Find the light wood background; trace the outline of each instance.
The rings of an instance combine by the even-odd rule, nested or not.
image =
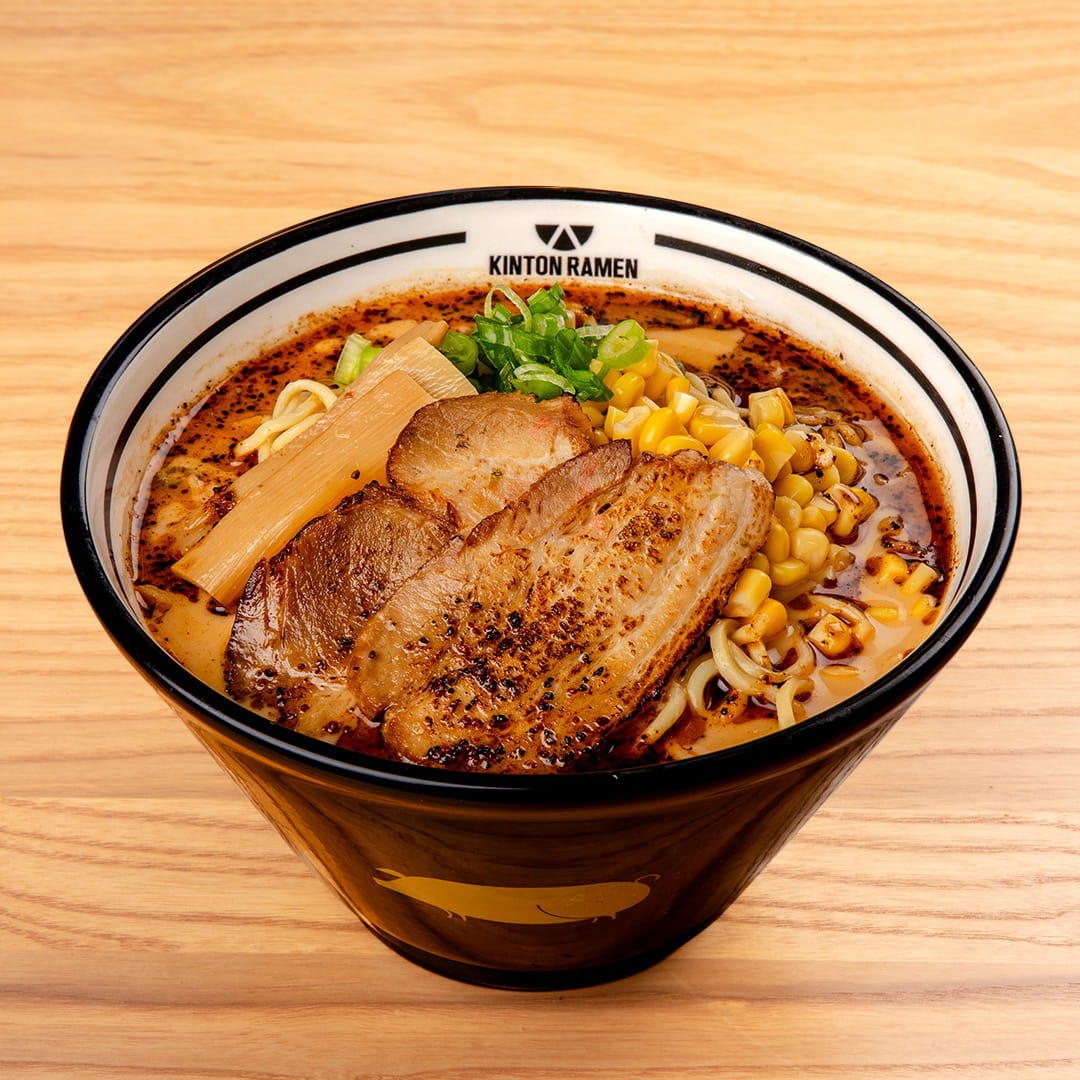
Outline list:
[[[477,0],[305,4],[152,0],[0,0],[0,522],[0,1075],[11,1080],[115,1078],[509,1080],[721,1078],[725,1080],[1063,1080],[1080,1076],[1080,758],[1077,453],[1080,409],[1080,8],[1070,0],[649,2],[495,5]],[[639,191],[704,203],[805,236],[883,277],[936,318],[970,353],[999,395],[1019,442],[1026,485],[1024,527],[1009,575],[982,627],[919,704],[718,924],[661,966],[619,984],[568,993],[518,995],[460,986],[414,968],[379,945],[296,859],[112,648],[77,589],[60,536],[56,487],[65,428],[81,385],[110,344],[150,302],[213,259],[278,228],[339,207],[396,194],[491,183],[571,184]]]

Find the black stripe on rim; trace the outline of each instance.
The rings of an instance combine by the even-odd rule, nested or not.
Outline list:
[[[928,675],[900,666],[857,695],[860,704],[842,703],[788,730],[700,758],[606,773],[507,777],[453,773],[363,756],[303,737],[271,723],[205,686],[152,641],[112,589],[97,561],[96,549],[83,509],[85,460],[98,409],[97,400],[145,340],[171,314],[227,276],[278,251],[359,223],[458,205],[539,200],[625,204],[713,222],[807,254],[884,297],[916,323],[964,375],[998,451],[995,458],[997,487],[996,522],[979,577],[955,601],[921,652],[931,676],[962,646],[995,592],[1011,556],[1020,506],[1020,485],[1016,452],[1005,418],[982,376],[962,351],[928,316],[876,277],[824,249],[766,225],[687,202],[608,190],[533,186],[447,190],[383,200],[323,215],[272,234],[220,259],[178,286],[144,313],[108,353],[91,378],[74,415],[61,478],[61,500],[65,535],[81,584],[109,635],[155,685],[214,729],[244,743],[249,751],[321,774],[390,789],[420,789],[454,798],[545,803],[631,798],[710,785],[726,780],[750,782],[752,774],[783,769],[805,762],[858,735],[870,718],[887,713],[897,702],[910,702],[924,686]]]

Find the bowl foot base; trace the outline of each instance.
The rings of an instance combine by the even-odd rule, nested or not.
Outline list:
[[[613,963],[566,970],[517,970],[486,967],[458,961],[424,951],[369,927],[378,938],[393,951],[417,965],[435,973],[458,981],[492,988],[525,991],[548,991],[573,989],[606,983],[633,975],[661,961],[682,943],[675,943]]]

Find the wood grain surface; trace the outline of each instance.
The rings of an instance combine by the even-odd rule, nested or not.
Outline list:
[[[726,1080],[1066,1080],[1080,1076],[1080,693],[1077,435],[1080,406],[1080,9],[1072,0],[710,3],[701,0],[496,6],[481,2],[331,3],[0,0],[0,378],[2,382],[0,598],[0,1075],[11,1080],[127,1078],[505,1080],[722,1078]],[[90,613],[70,570],[59,526],[57,475],[67,424],[81,387],[108,347],[145,307],[207,262],[284,225],[370,199],[448,187],[503,183],[569,184],[639,191],[703,203],[784,229],[839,253],[888,281],[938,320],[975,359],[1001,400],[1019,445],[1026,489],[1023,528],[1009,575],[982,625],[934,686],[720,922],[656,969],[612,985],[571,992],[522,995],[461,986],[413,967],[378,944],[284,845],[115,650]]]

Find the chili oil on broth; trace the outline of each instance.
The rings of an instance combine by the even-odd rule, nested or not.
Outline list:
[[[858,484],[875,496],[876,509],[842,545],[851,555],[851,565],[817,587],[825,596],[849,598],[863,611],[899,614],[895,619],[874,618],[871,645],[839,658],[817,655],[810,694],[800,695],[799,715],[820,713],[873,681],[915,648],[928,633],[952,560],[950,521],[940,478],[921,442],[900,418],[830,358],[782,331],[701,301],[623,289],[575,285],[567,288],[567,301],[582,319],[611,325],[626,317],[637,319],[673,358],[711,384],[724,387],[742,408],[753,392],[782,386],[797,412],[815,410],[827,420],[837,417],[859,434],[859,445],[843,444],[859,462]],[[376,345],[385,344],[410,325],[425,319],[445,319],[453,329],[467,332],[488,291],[487,286],[439,293],[393,296],[313,319],[291,339],[243,363],[201,399],[182,410],[164,435],[133,514],[132,573],[149,631],[177,660],[215,690],[225,693],[224,658],[236,605],[223,606],[172,572],[171,566],[196,539],[183,528],[216,501],[226,509],[230,482],[253,464],[254,455],[239,461],[233,449],[256,429],[288,382],[301,378],[330,383],[339,352],[350,333],[362,333]],[[663,702],[648,707],[600,753],[596,766],[642,763],[720,749],[772,733],[778,728],[775,707],[753,696],[725,718],[723,706],[730,688],[717,676],[708,688],[708,721],[688,709],[650,746],[638,739]],[[376,725],[328,722],[309,734],[367,753],[384,756]],[[889,555],[927,563],[940,573],[921,589],[924,613],[912,618],[908,613],[918,602],[882,561]],[[790,617],[798,619],[801,600],[788,598]]]

